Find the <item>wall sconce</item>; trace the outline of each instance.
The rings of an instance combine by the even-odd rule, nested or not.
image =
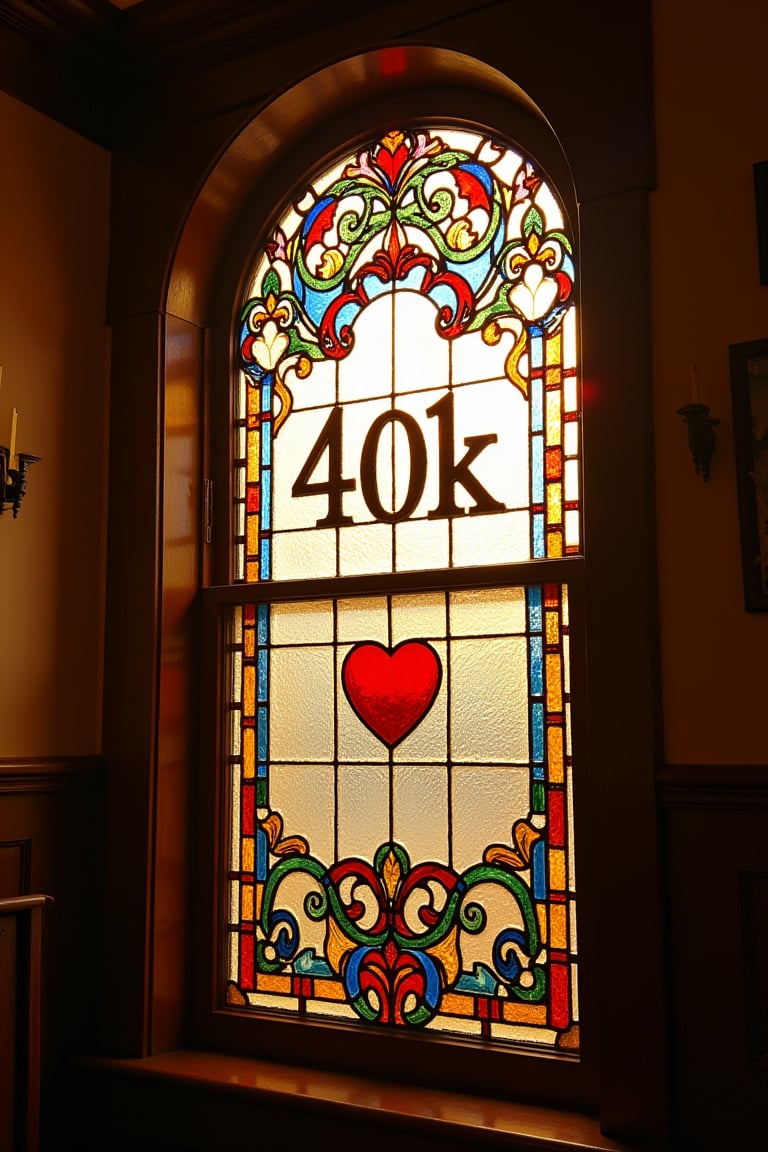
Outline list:
[[[688,428],[688,443],[696,474],[702,476],[705,482],[709,482],[711,460],[716,444],[715,427],[720,423],[719,419],[710,416],[710,408],[699,401],[697,369],[691,366],[691,402],[677,409],[677,414],[682,417]]]
[[[25,493],[27,480],[27,470],[29,465],[40,461],[40,457],[26,453],[15,453],[18,416],[18,410],[14,408],[12,412],[10,448],[0,445],[0,515],[11,508],[15,519],[18,515],[20,505]],[[2,379],[2,371],[0,367],[0,383]]]

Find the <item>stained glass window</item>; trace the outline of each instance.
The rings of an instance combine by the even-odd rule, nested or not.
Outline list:
[[[532,159],[511,145],[475,131],[430,125],[369,141],[322,170],[278,219],[254,268],[239,322],[233,446],[234,600],[226,622],[228,819],[225,1002],[242,1008],[458,1034],[574,1051],[579,1049],[571,746],[570,573],[580,554],[580,426],[573,246],[560,200]]]

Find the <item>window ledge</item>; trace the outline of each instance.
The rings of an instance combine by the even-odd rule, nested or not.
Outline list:
[[[81,1057],[76,1064],[86,1083],[88,1099],[101,1098],[110,1116],[120,1116],[121,1131],[128,1114],[141,1115],[142,1088],[171,1087],[199,1103],[202,1099],[210,1117],[212,1099],[226,1097],[230,1102],[222,1113],[222,1123],[234,1097],[265,1107],[328,1118],[366,1133],[394,1129],[424,1142],[451,1141],[451,1148],[502,1148],[540,1152],[639,1152],[639,1145],[616,1141],[601,1134],[597,1119],[583,1114],[389,1083],[333,1072],[280,1065],[266,1061],[195,1050],[179,1050],[141,1059]],[[176,1108],[174,1136],[184,1136],[178,1121],[183,1110]],[[195,1134],[194,1109],[185,1112],[191,1132]],[[401,1151],[411,1146],[400,1142]]]

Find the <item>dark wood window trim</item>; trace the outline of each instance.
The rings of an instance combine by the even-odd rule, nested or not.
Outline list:
[[[208,922],[195,928],[193,911],[207,904],[205,890],[215,852],[211,824],[192,801],[200,738],[197,707],[198,633],[197,591],[216,569],[199,540],[202,476],[226,472],[225,424],[211,438],[211,461],[203,449],[208,399],[229,389],[229,319],[254,241],[253,220],[274,208],[275,190],[288,188],[325,151],[370,129],[373,109],[378,117],[465,117],[513,136],[525,108],[517,88],[494,70],[446,49],[407,46],[397,80],[382,76],[379,53],[367,53],[299,83],[271,102],[220,156],[185,219],[159,310],[132,311],[125,283],[114,293],[112,438],[105,739],[115,827],[128,821],[137,831],[132,843],[111,843],[108,940],[121,993],[105,1006],[105,1044],[113,1054],[147,1057],[205,1041],[189,1014],[191,956],[205,958]],[[604,941],[588,999],[585,1050],[600,1054],[600,1125],[605,1132],[659,1135],[666,1125],[655,833],[652,614],[649,591],[652,528],[647,267],[647,187],[621,181],[607,152],[601,178],[601,156],[585,122],[576,151],[570,141],[582,242],[583,365],[590,392],[585,435],[585,505],[594,509],[586,531],[591,573],[586,586],[586,613],[591,636],[590,689],[599,727],[590,732],[590,756],[583,780],[580,886],[585,893],[602,883],[601,899],[581,900],[585,936]],[[637,923],[643,923],[644,965],[622,950],[621,963],[611,962],[611,943],[633,941]],[[617,438],[630,426],[636,433],[621,443],[622,504],[615,509]],[[625,647],[613,648],[616,622],[632,604]],[[510,1078],[522,1099],[536,1090]],[[202,873],[189,882],[192,860],[202,864]],[[562,192],[566,164],[552,178]],[[218,1047],[229,1042],[214,1030],[209,1039]],[[542,140],[553,137],[534,113]],[[616,692],[623,674],[632,691]],[[149,463],[137,475],[136,456]]]

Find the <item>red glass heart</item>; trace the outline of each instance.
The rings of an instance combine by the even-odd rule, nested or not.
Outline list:
[[[434,702],[441,684],[442,670],[439,655],[425,640],[407,640],[390,649],[376,642],[359,643],[347,654],[342,667],[342,681],[349,703],[364,725],[391,750],[419,724]]]

